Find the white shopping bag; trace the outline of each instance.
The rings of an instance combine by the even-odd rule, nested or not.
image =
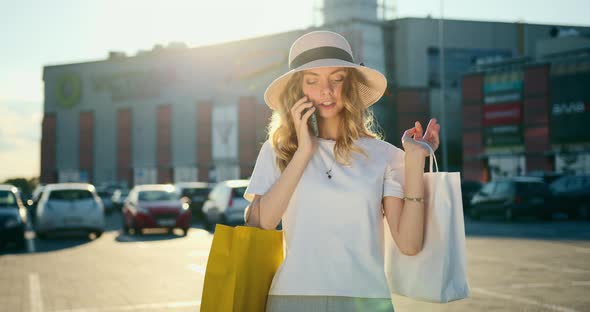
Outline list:
[[[464,224],[459,172],[439,172],[435,157],[431,149],[430,160],[430,172],[424,174],[425,192],[425,222],[424,245],[422,251],[414,256],[404,255],[397,247],[391,235],[385,218],[385,240],[385,271],[391,292],[418,300],[431,302],[444,303],[469,297],[470,293],[467,276],[465,237]],[[433,172],[433,159],[436,165],[436,172]]]

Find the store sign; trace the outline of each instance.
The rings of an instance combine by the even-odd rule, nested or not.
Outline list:
[[[590,111],[590,102],[576,101],[571,102],[553,104],[552,109],[552,116],[569,115],[582,114]]]
[[[500,104],[489,106],[483,106],[483,124],[486,126],[496,125],[517,124],[522,121],[522,110],[520,102],[511,102],[513,103]]]
[[[509,81],[507,82],[500,82],[484,84],[484,93],[489,93],[504,92],[508,91],[521,90],[522,88],[523,82],[521,81]]]
[[[174,69],[150,69],[146,70],[140,70],[124,72],[112,73],[94,76],[92,80],[95,92],[106,92],[110,93],[113,101],[119,101],[158,97],[162,89],[176,82],[176,73]]]
[[[565,73],[561,75],[554,75],[550,77],[550,94],[551,98],[550,117],[550,139],[552,144],[579,143],[590,143],[590,132],[587,128],[590,123],[590,72],[577,72]]]
[[[489,127],[484,129],[484,142],[486,146],[490,147],[518,145],[522,144],[523,142],[522,128],[521,125],[507,125],[503,126],[499,126]]]
[[[488,95],[484,96],[484,104],[491,104],[502,103],[520,101],[522,97],[520,92],[510,92],[512,93],[498,94]]]

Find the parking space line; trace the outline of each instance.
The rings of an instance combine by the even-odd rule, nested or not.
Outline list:
[[[194,264],[189,264],[187,267],[191,270],[204,275],[206,270],[205,266]]]
[[[524,284],[513,284],[509,287],[516,289],[529,288],[543,288],[558,287],[559,285],[560,284],[550,283],[528,283]]]
[[[128,305],[124,306],[120,306],[97,308],[81,308],[58,310],[54,310],[51,312],[92,312],[115,311],[137,311],[154,310],[173,309],[187,307],[200,307],[201,301],[181,301],[179,302],[156,303],[148,304]]]
[[[526,261],[512,262],[514,261],[508,261],[504,259],[497,258],[486,256],[471,256],[468,258],[475,260],[481,260],[509,264],[522,267],[533,267],[543,269],[554,272],[563,273],[582,274],[586,273],[590,273],[590,270],[574,268],[570,267],[563,267],[559,268],[554,266],[537,263]]]
[[[43,305],[41,293],[41,288],[39,276],[37,273],[29,273],[29,287],[30,309],[31,312],[43,312]]]
[[[516,284],[512,284],[508,287],[515,289],[534,288],[547,288],[560,287],[581,286],[590,286],[590,281],[570,281],[572,282],[552,283],[532,283]]]
[[[578,312],[578,310],[552,304],[548,304],[525,298],[508,295],[490,291],[482,288],[473,287],[471,292],[477,293],[482,295],[496,298],[501,299],[508,300],[524,304],[534,305],[539,306],[556,311],[565,312]]]

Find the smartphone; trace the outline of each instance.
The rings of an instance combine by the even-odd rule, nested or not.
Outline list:
[[[317,112],[317,107],[313,114],[312,114],[308,120],[308,122],[311,125],[313,133],[316,137],[319,136],[319,132],[318,127],[316,114]],[[309,108],[302,111],[302,115],[306,113],[306,111],[312,108]],[[301,97],[305,96],[306,95],[301,95]]]
[[[315,112],[310,116],[310,120],[313,131],[313,133],[316,137],[319,136],[318,126],[317,121],[316,112]]]

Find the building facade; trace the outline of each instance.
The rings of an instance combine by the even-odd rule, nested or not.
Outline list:
[[[553,172],[571,174],[590,174],[590,136],[585,129],[590,120],[590,38],[566,37],[539,41],[536,57],[506,59],[479,65],[477,70],[464,76],[462,81],[463,115],[468,116],[463,125],[463,173],[466,178],[485,181],[537,172]]]
[[[325,25],[262,37],[209,46],[189,48],[180,44],[156,47],[133,56],[111,53],[108,59],[94,62],[46,66],[43,75],[45,91],[41,149],[41,182],[86,181],[97,184],[115,182],[126,184],[163,183],[186,181],[213,181],[249,177],[261,145],[266,138],[266,127],[271,113],[263,101],[264,90],[272,80],[287,71],[288,50],[294,40],[308,31],[319,29],[336,31],[346,37],[352,45],[355,61],[384,72],[389,82],[385,96],[372,107],[386,140],[399,146],[403,130],[413,126],[414,119],[426,123],[431,116],[441,119],[441,89],[439,74],[438,20],[427,18],[406,18],[384,21],[377,16],[377,0],[355,1],[359,5],[341,6],[339,1],[325,1],[323,10]],[[551,25],[444,20],[445,80],[444,94],[449,170],[460,170],[464,164],[464,128],[472,120],[464,115],[465,92],[462,74],[473,70],[477,59],[495,57],[510,58],[536,55],[538,41],[550,38]],[[573,27],[582,32],[589,28]]]

